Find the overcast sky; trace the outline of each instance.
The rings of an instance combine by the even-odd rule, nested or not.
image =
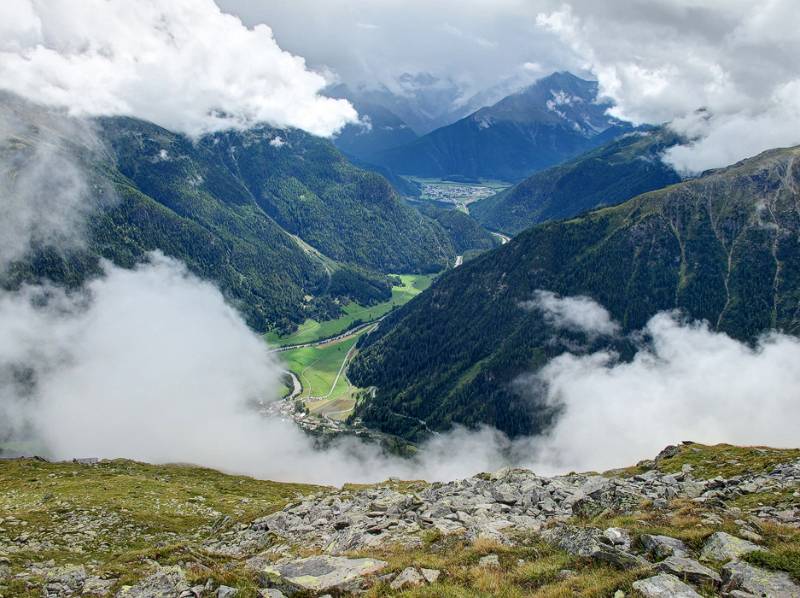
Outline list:
[[[344,82],[370,84],[383,83],[390,87],[397,76],[404,73],[428,72],[442,78],[452,78],[468,90],[476,91],[509,77],[547,74],[558,69],[579,67],[570,48],[559,41],[558,36],[537,26],[536,19],[540,12],[558,7],[559,3],[539,0],[437,0],[433,2],[416,0],[340,0],[320,2],[316,0],[294,0],[287,2],[268,0],[216,0],[224,10],[237,14],[248,24],[269,23],[279,44],[285,49],[304,56],[313,67],[330,67]]]

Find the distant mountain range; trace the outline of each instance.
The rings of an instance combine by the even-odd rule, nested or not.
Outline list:
[[[288,328],[310,316],[327,317],[338,315],[337,296],[349,296],[367,302],[384,298],[365,295],[367,289],[382,288],[390,292],[386,273],[434,271],[447,266],[463,248],[463,234],[455,238],[434,218],[425,216],[402,201],[383,177],[354,167],[329,141],[298,131],[262,127],[244,132],[222,132],[194,141],[147,122],[126,118],[106,118],[95,122],[105,149],[98,154],[89,154],[79,140],[67,140],[76,156],[91,155],[85,168],[100,181],[110,182],[118,201],[100,206],[90,215],[87,247],[63,254],[42,246],[27,259],[14,265],[1,282],[5,288],[43,279],[74,285],[99,271],[100,257],[130,268],[150,250],[158,249],[185,262],[191,271],[215,282],[255,329]],[[6,117],[27,128],[4,149],[23,161],[33,154],[36,137],[50,125],[41,119],[45,113],[7,94],[0,103]],[[335,287],[336,297],[327,290]]]
[[[569,218],[598,207],[618,204],[639,194],[681,181],[677,172],[661,160],[661,156],[667,148],[678,143],[681,139],[666,127],[651,130],[632,132],[563,164],[549,168],[537,173],[515,186],[470,205],[470,214],[485,227],[513,235],[533,225],[550,220]]]
[[[563,72],[548,76],[490,106],[482,108],[451,124],[440,128],[402,146],[379,152],[368,160],[398,173],[430,177],[454,176],[518,181],[535,172],[554,165],[604,143],[631,128],[605,114],[610,105],[597,102],[597,83]]]
[[[448,125],[484,106],[493,103],[508,94],[506,90],[514,90],[513,81],[506,82],[475,95],[465,97],[461,85],[447,78],[441,78],[429,73],[403,73],[389,85],[380,84],[360,85],[337,85],[326,91],[326,95],[349,99],[361,113],[372,117],[376,107],[407,125],[416,136],[423,135],[437,128]]]
[[[604,305],[625,332],[640,329],[657,311],[677,309],[737,339],[751,340],[770,328],[800,334],[800,147],[768,151],[751,159],[631,199],[617,206],[600,209],[574,219],[545,223],[528,229],[506,244],[444,275],[427,291],[385,320],[377,332],[367,337],[350,370],[350,378],[361,387],[376,386],[375,398],[359,406],[359,414],[369,425],[409,438],[423,438],[427,428],[443,430],[458,422],[470,426],[487,423],[513,435],[541,432],[550,424],[553,413],[519,394],[513,382],[520,374],[532,372],[560,353],[578,348],[589,351],[608,346],[583,335],[554,329],[538,311],[520,307],[541,289],[567,296],[586,295]],[[618,337],[616,349],[630,356],[624,337]]]

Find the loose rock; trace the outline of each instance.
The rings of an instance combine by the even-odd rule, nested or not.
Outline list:
[[[645,534],[640,537],[642,544],[647,552],[657,559],[662,559],[672,555],[679,556],[685,556],[689,554],[688,548],[681,540],[667,536],[661,535],[649,535]]]
[[[708,561],[725,561],[738,558],[748,553],[761,550],[759,546],[750,542],[723,532],[714,532],[707,540],[703,547],[701,554],[701,559]]]
[[[399,574],[397,576],[390,584],[391,589],[395,590],[399,590],[407,588],[416,587],[424,584],[426,580],[424,576],[413,567],[408,567]]]
[[[435,583],[439,578],[441,574],[441,570],[421,568],[420,570],[423,576],[428,583],[431,584]]]
[[[718,586],[721,582],[721,578],[716,572],[696,561],[685,557],[677,556],[671,556],[666,559],[657,565],[657,569],[662,572],[672,574],[682,580],[697,584],[710,583]]]
[[[768,571],[741,561],[735,561],[725,565],[722,570],[725,592],[743,591],[756,596],[765,596],[779,598],[800,598],[800,588],[787,573]]]
[[[270,581],[271,576],[276,576],[304,590],[319,591],[337,590],[346,591],[359,588],[364,577],[375,573],[388,566],[385,561],[365,558],[357,559],[351,559],[343,557],[323,556],[316,556],[306,558],[286,561],[264,567],[262,571],[263,581]]]
[[[646,598],[701,598],[703,597],[690,586],[681,581],[675,576],[667,574],[661,574],[642,580],[633,583],[632,587]]]

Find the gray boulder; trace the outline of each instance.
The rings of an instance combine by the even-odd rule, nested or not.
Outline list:
[[[320,555],[301,559],[286,561],[264,567],[261,573],[261,580],[265,585],[269,582],[284,580],[302,590],[320,592],[332,590],[351,591],[360,587],[364,577],[376,573],[386,567],[387,563],[381,560],[365,558],[353,559],[342,557]]]
[[[604,538],[611,544],[619,547],[625,550],[629,550],[631,545],[631,537],[627,530],[623,528],[614,527],[606,529],[603,533]]]
[[[117,598],[173,598],[191,590],[185,578],[185,574],[181,568],[174,566],[169,567],[160,567],[151,575],[133,586],[125,586],[116,594]]]
[[[687,556],[689,553],[689,549],[681,540],[667,536],[661,535],[651,535],[645,534],[640,537],[641,542],[647,552],[657,559],[662,559],[669,556]]]
[[[642,580],[633,583],[632,587],[643,596],[646,598],[702,598],[702,596],[691,587],[672,575],[664,573]]]
[[[679,556],[671,556],[658,564],[657,569],[662,572],[674,575],[682,580],[697,584],[710,583],[718,586],[721,582],[721,577],[713,570],[692,559]]]
[[[596,528],[584,528],[564,525],[566,526],[557,526],[544,531],[542,537],[572,555],[591,558],[598,561],[607,563],[622,569],[630,569],[650,566],[650,563],[641,557],[628,552],[620,546],[614,546],[610,544],[602,531]]]
[[[390,584],[391,590],[399,590],[416,587],[422,585],[426,582],[425,577],[413,567],[408,567],[399,574],[395,578]]]
[[[216,595],[217,598],[232,598],[238,594],[238,590],[228,586],[222,585],[217,588]]]
[[[768,571],[741,561],[735,561],[725,565],[722,570],[722,576],[724,584],[723,589],[729,593],[736,591],[743,592],[757,596],[767,596],[771,598],[800,598],[800,588],[787,573]]]
[[[421,568],[420,570],[423,576],[428,583],[432,584],[436,582],[439,578],[441,574],[441,570]]]
[[[724,532],[714,532],[706,541],[701,552],[701,560],[712,561],[725,561],[738,558],[748,553],[760,550],[762,550],[759,546],[753,543],[731,535]]]

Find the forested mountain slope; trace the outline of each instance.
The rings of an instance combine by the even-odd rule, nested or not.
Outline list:
[[[632,132],[563,164],[539,172],[513,187],[470,205],[470,214],[485,227],[513,235],[533,225],[550,220],[569,218],[598,207],[617,204],[645,192],[661,188],[680,181],[680,177],[676,171],[661,160],[661,153],[678,142],[678,136],[664,127],[656,130]]]
[[[438,224],[402,202],[383,177],[352,166],[329,141],[294,130],[277,130],[265,127],[243,132],[222,132],[194,141],[147,122],[126,118],[108,118],[94,122],[102,151],[89,150],[79,138],[58,140],[84,164],[84,170],[94,176],[93,189],[108,188],[108,198],[88,212],[87,243],[69,252],[57,252],[43,244],[25,260],[13,265],[2,281],[8,287],[43,279],[76,285],[99,270],[99,257],[129,268],[155,248],[186,263],[192,272],[215,282],[255,328],[288,327],[309,317],[333,315],[339,309],[327,293],[333,271],[344,268],[351,272],[344,280],[366,282],[353,291],[360,294],[364,286],[388,286],[382,273],[431,271],[447,266],[456,254],[448,233]],[[4,157],[21,164],[34,158],[36,149],[54,129],[56,116],[6,95],[0,105],[4,118],[20,127],[3,149]]]
[[[361,407],[360,415],[371,425],[412,438],[421,435],[420,417],[433,429],[444,429],[457,422],[472,426],[485,421],[513,435],[541,432],[551,416],[516,393],[513,382],[522,372],[531,372],[565,349],[569,342],[550,342],[555,333],[538,311],[520,307],[541,289],[567,296],[588,295],[606,307],[626,332],[640,328],[658,311],[679,308],[692,318],[707,320],[713,328],[739,339],[750,339],[772,327],[791,333],[800,333],[800,147],[771,151],[689,181],[641,195],[617,206],[594,211],[573,220],[548,223],[528,229],[507,244],[443,276],[433,286],[388,319],[371,335],[350,370],[351,379],[361,386],[377,386],[376,398]],[[594,347],[589,339],[576,338],[588,351]]]

